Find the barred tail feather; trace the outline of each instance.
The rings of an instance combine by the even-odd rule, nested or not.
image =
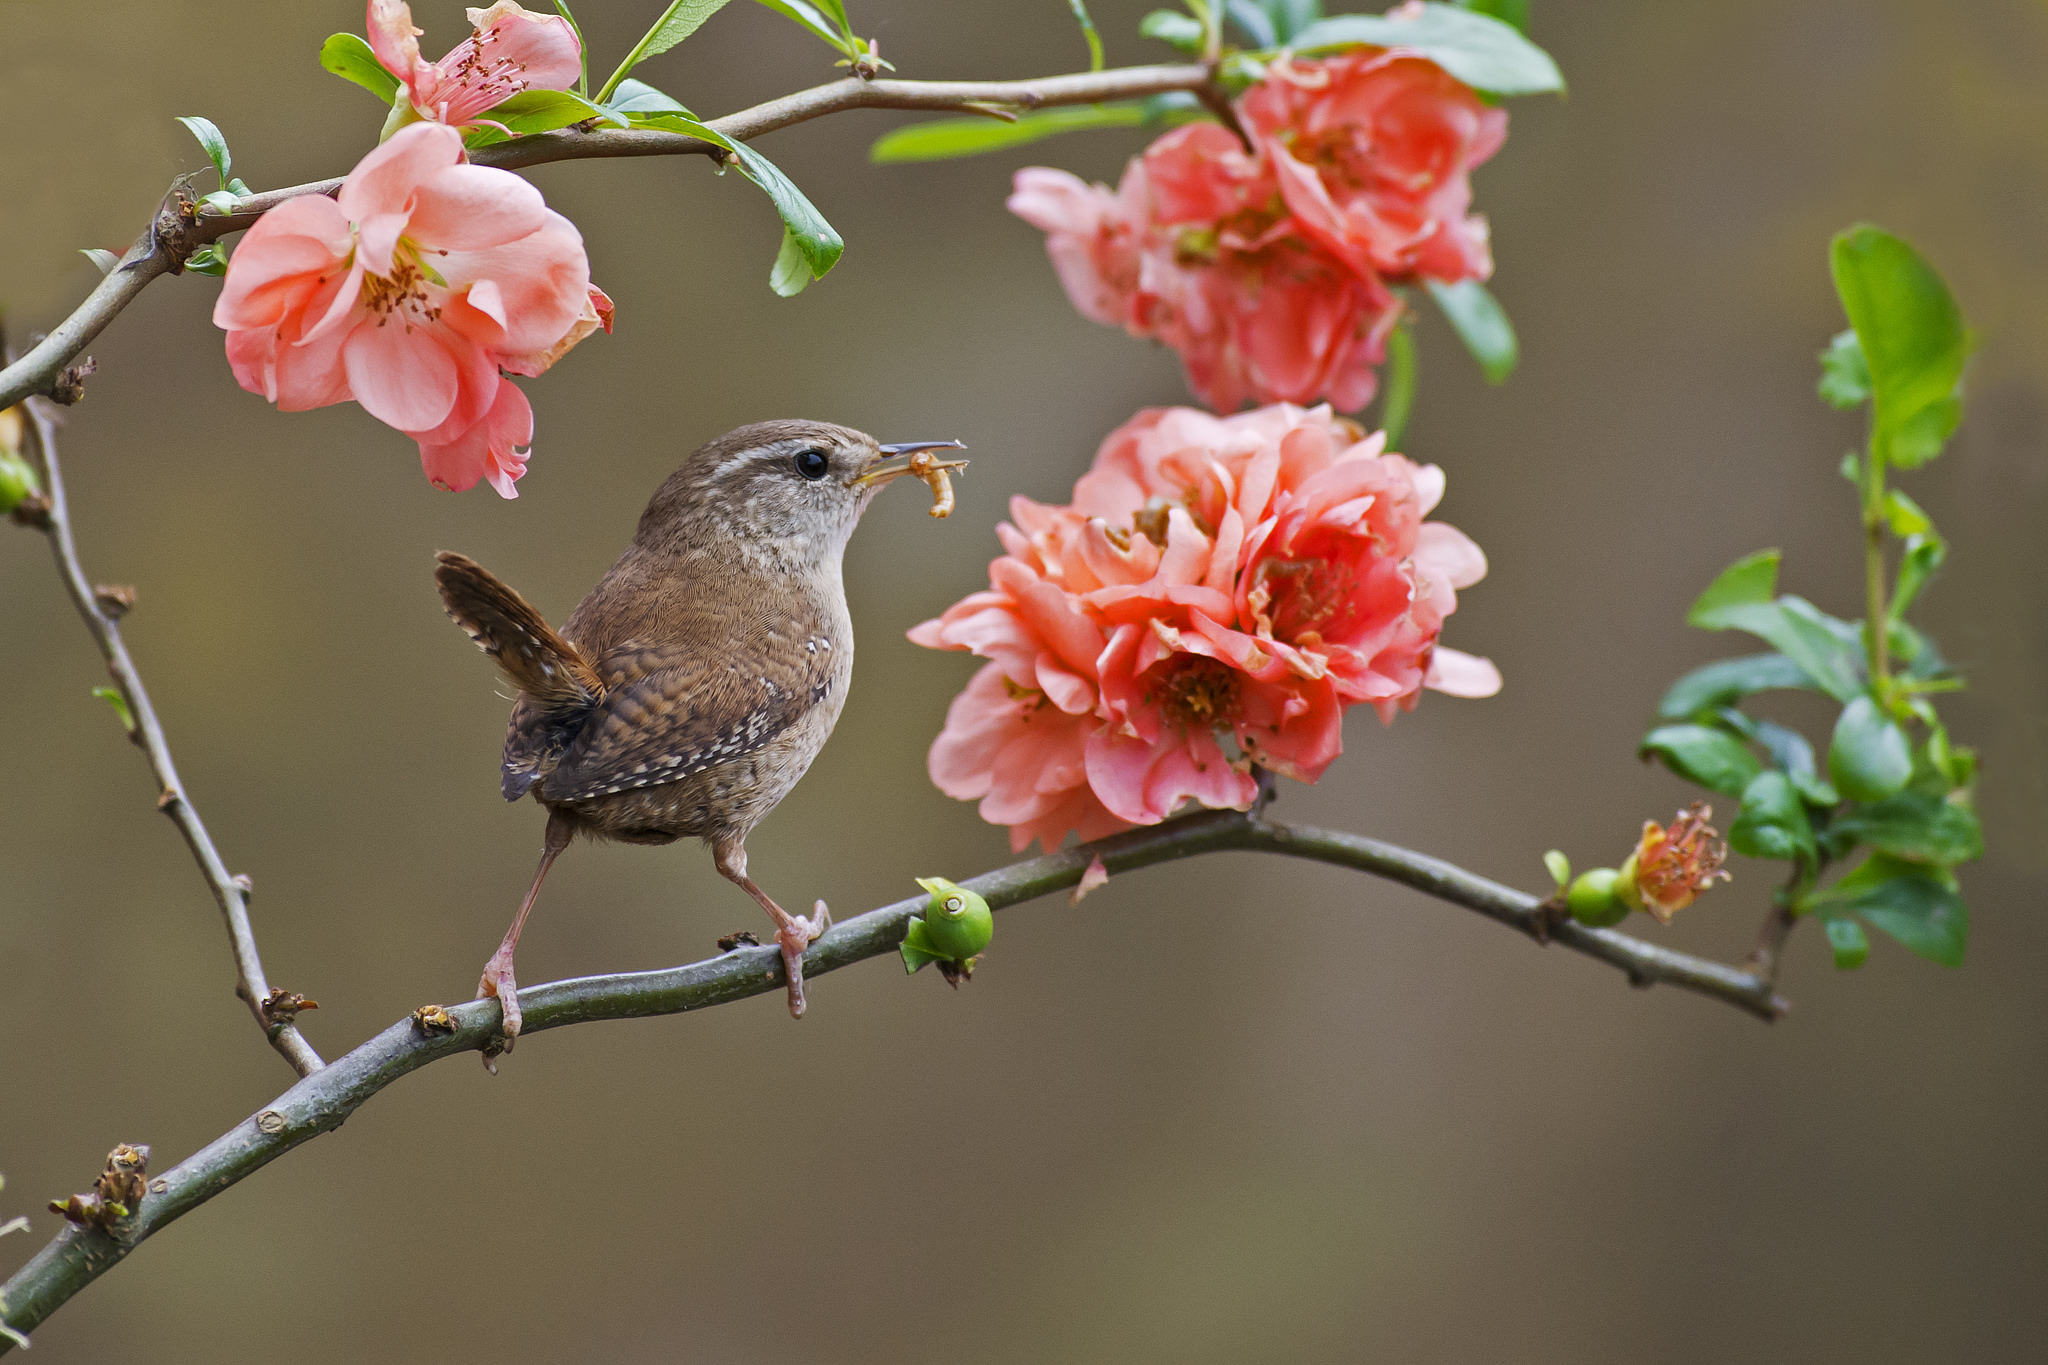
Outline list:
[[[438,553],[435,578],[448,615],[494,660],[504,677],[546,712],[588,709],[603,695],[603,685],[593,665],[571,644],[550,627],[538,611],[511,588],[467,556],[445,551]]]

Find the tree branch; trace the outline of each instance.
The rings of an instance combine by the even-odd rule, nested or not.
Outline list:
[[[791,94],[712,121],[709,125],[732,139],[746,140],[831,113],[860,108],[942,111],[989,103],[1026,109],[1131,98],[1171,91],[1206,89],[1210,70],[1200,65],[1157,65],[1008,82],[957,82],[843,79]],[[263,213],[293,197],[336,194],[342,182],[337,178],[264,192],[242,200],[234,213],[223,215],[202,214],[180,187],[173,187],[154,220],[82,304],[23,357],[0,372],[0,409],[14,404],[31,394],[51,394],[66,366],[156,277],[181,271],[194,250],[229,233],[251,227]],[[711,155],[720,149],[695,137],[651,129],[564,130],[519,138],[476,150],[470,157],[477,164],[512,169],[561,160],[641,156]]]
[[[303,1076],[319,1071],[325,1063],[298,1031],[288,1011],[272,1012],[270,990],[247,913],[248,883],[230,874],[182,785],[160,723],[141,678],[127,650],[114,614],[104,607],[80,563],[68,513],[68,501],[55,439],[55,413],[44,399],[34,398],[26,403],[48,510],[38,519],[49,540],[63,584],[101,652],[132,719],[130,737],[145,753],[160,785],[159,808],[169,815],[187,842],[224,916],[237,969],[237,993],[248,1005],[274,1048]]]
[[[408,1017],[294,1087],[197,1153],[153,1180],[136,1216],[112,1232],[69,1225],[0,1288],[9,1326],[26,1333],[153,1233],[312,1137],[337,1127],[362,1103],[407,1073],[447,1056],[482,1048],[498,1034],[501,1016],[498,1003],[486,998],[448,1008],[452,1032],[427,1032]],[[999,910],[1072,886],[1097,856],[1113,874],[1209,852],[1251,849],[1312,859],[1369,872],[1488,916],[1537,938],[1541,900],[1429,857],[1357,835],[1286,825],[1236,811],[1204,811],[986,873],[964,883]],[[678,968],[564,980],[525,988],[518,994],[528,1035],[571,1024],[685,1012],[782,989],[783,973],[778,949],[763,945]],[[1658,947],[1621,933],[1569,923],[1549,929],[1551,941],[1620,967],[1638,987],[1665,981],[1729,1003],[1769,1021],[1788,1008],[1766,981],[1736,968]],[[804,961],[809,978],[895,950],[925,898],[915,896],[840,923],[812,945]]]

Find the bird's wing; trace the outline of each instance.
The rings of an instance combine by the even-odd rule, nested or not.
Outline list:
[[[803,664],[780,678],[747,671],[723,655],[631,640],[607,652],[599,662],[606,692],[544,780],[541,793],[549,801],[572,801],[676,781],[759,750],[825,699],[833,683],[829,654],[804,654]]]

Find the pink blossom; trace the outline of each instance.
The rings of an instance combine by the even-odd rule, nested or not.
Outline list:
[[[445,124],[408,125],[364,157],[334,199],[310,195],[290,200],[260,218],[234,252],[213,317],[227,332],[227,354],[239,384],[291,412],[353,399],[380,420],[418,440],[424,470],[437,487],[460,490],[486,479],[508,499],[525,466],[534,421],[525,396],[500,370],[536,376],[592,328],[608,324],[610,301],[592,287],[580,234],[567,219],[547,208],[538,190],[509,172],[465,164],[460,134]]]
[[[368,0],[366,26],[370,45],[379,62],[401,82],[414,117],[459,127],[478,122],[482,114],[509,98],[528,89],[567,90],[576,84],[582,73],[582,48],[573,28],[563,17],[533,13],[510,0],[500,0],[487,9],[470,8],[465,12],[475,31],[437,62],[427,62],[421,55],[409,5],[400,0]]]
[[[1284,202],[1301,229],[1357,272],[1400,278],[1419,275],[1450,282],[1492,274],[1486,221],[1468,213],[1473,198],[1468,173],[1495,153],[1507,137],[1506,110],[1484,105],[1473,92],[1419,53],[1366,49],[1327,61],[1280,63],[1242,98],[1242,116],[1271,161]]]
[[[929,760],[934,783],[957,798],[981,800],[984,818],[1010,826],[1017,849],[1036,837],[1052,848],[1069,829],[1158,822],[1184,803],[1243,808],[1256,796],[1256,766],[1314,782],[1341,751],[1341,713],[1370,702],[1385,720],[1413,705],[1424,687],[1483,697],[1500,686],[1492,664],[1437,645],[1457,591],[1484,576],[1484,555],[1454,527],[1423,520],[1443,493],[1442,471],[1408,461],[1328,410],[1277,405],[1223,418],[1184,408],[1145,411],[1107,438],[1064,508],[1012,499],[1012,519],[997,529],[1007,552],[990,565],[990,587],[910,632],[917,644],[970,651],[992,661],[954,703]]]

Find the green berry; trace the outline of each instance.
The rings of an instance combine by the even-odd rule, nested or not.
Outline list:
[[[28,496],[39,491],[33,471],[19,456],[10,452],[0,451],[0,514],[11,512]]]
[[[954,961],[964,961],[983,951],[992,939],[993,927],[992,911],[982,897],[943,878],[920,878],[918,883],[930,893],[930,900],[923,917],[923,940],[928,949]]]
[[[1575,920],[1589,927],[1608,927],[1622,922],[1630,912],[1630,908],[1616,892],[1620,875],[1615,868],[1595,868],[1580,874],[1568,891],[1566,905]]]

